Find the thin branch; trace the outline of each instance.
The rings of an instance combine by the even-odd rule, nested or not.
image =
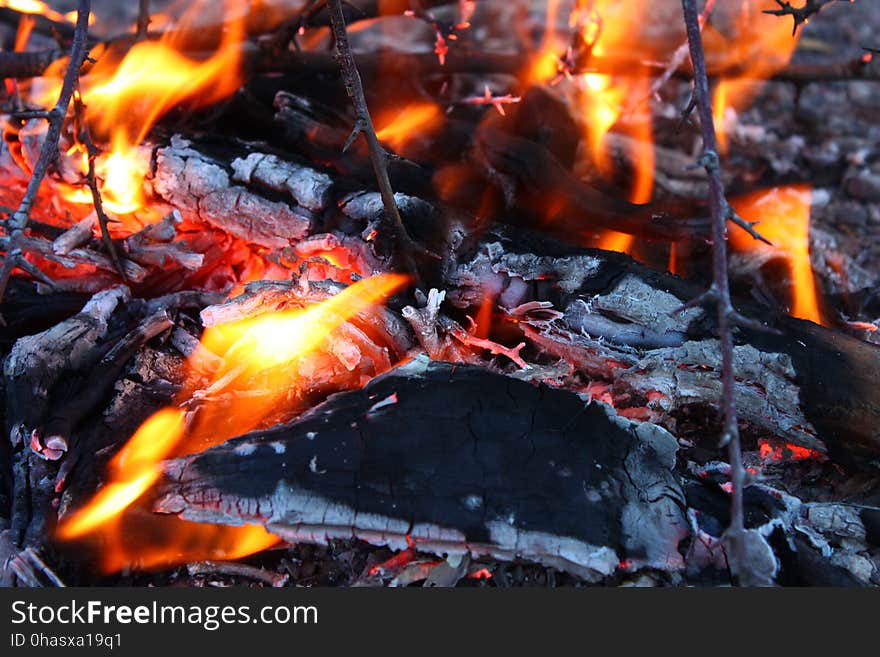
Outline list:
[[[712,223],[713,257],[713,284],[703,299],[715,301],[722,361],[722,409],[723,417],[722,444],[727,444],[729,449],[731,492],[731,521],[726,533],[730,541],[729,559],[736,564],[734,572],[741,572],[748,567],[745,561],[745,533],[743,511],[743,491],[745,472],[743,467],[735,399],[734,356],[732,331],[736,316],[730,297],[727,263],[727,223],[730,213],[723,186],[717,140],[713,119],[712,106],[696,0],[682,0],[685,22],[694,74],[694,97],[700,121],[704,145],[704,152],[700,162],[709,175],[709,201]]]
[[[150,23],[150,0],[139,0],[139,9],[136,26],[136,36],[139,40],[147,37]]]
[[[789,15],[793,17],[794,22],[792,35],[796,34],[798,28],[801,24],[805,24],[815,14],[819,13],[824,7],[837,1],[838,0],[804,0],[804,4],[801,8],[796,8],[792,6],[791,2],[784,0],[775,0],[781,9],[773,10],[764,10],[764,13],[779,16],[784,16]]]
[[[338,60],[342,71],[346,90],[353,104],[356,115],[356,123],[344,151],[361,133],[366,140],[374,173],[383,203],[385,224],[392,232],[397,247],[396,252],[404,269],[412,274],[416,272],[412,251],[417,248],[408,234],[397,207],[387,168],[388,156],[377,137],[368,108],[360,76],[348,41],[347,30],[342,7],[342,0],[327,0]]]
[[[637,97],[627,105],[627,111],[631,112],[645,101],[655,97],[663,87],[681,68],[688,56],[689,48],[689,43],[686,41],[676,49],[662,73],[654,79],[648,92],[643,97]],[[716,0],[707,0],[702,12],[699,18],[701,30],[714,9]]]
[[[80,69],[87,56],[86,47],[91,0],[78,0],[77,17],[69,63],[63,81],[58,101],[50,112],[49,125],[43,145],[21,203],[10,219],[11,239],[0,272],[0,301],[2,301],[10,276],[17,263],[23,260],[21,245],[30,217],[31,211],[40,187],[49,167],[57,156],[61,131],[74,92],[78,83]]]

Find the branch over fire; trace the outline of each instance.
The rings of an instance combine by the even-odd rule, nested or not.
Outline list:
[[[77,17],[69,64],[66,71],[58,101],[52,110],[48,113],[49,125],[45,141],[33,170],[32,176],[20,205],[10,219],[10,242],[0,272],[0,300],[2,300],[11,274],[16,265],[24,260],[21,245],[30,216],[30,212],[42,182],[50,165],[57,156],[60,134],[72,98],[78,82],[80,68],[87,55],[86,46],[91,0],[78,0]]]
[[[416,269],[412,256],[415,245],[406,230],[396,204],[387,169],[387,153],[381,145],[375,131],[366,101],[360,76],[348,41],[347,30],[341,0],[328,0],[328,5],[338,59],[344,77],[346,90],[353,104],[356,114],[356,123],[344,151],[362,132],[369,148],[370,158],[385,210],[385,222],[394,235],[394,241],[399,248],[396,253],[400,260],[404,271],[415,273]]]
[[[701,161],[709,177],[709,200],[712,223],[713,267],[713,282],[709,290],[689,305],[710,301],[717,306],[717,318],[722,360],[722,407],[723,417],[722,444],[728,444],[729,450],[731,493],[731,520],[726,534],[730,543],[729,558],[732,572],[739,576],[741,583],[761,581],[760,574],[752,572],[748,561],[743,509],[743,491],[745,476],[742,457],[735,399],[735,384],[733,362],[733,326],[744,321],[735,310],[731,302],[727,265],[727,221],[731,213],[725,194],[721,175],[717,136],[715,131],[698,8],[695,0],[681,0],[694,72],[694,100],[700,120],[704,145],[704,151]]]

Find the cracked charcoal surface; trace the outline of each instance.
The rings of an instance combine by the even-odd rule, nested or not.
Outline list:
[[[201,454],[171,462],[161,507],[194,518],[209,516],[216,522],[245,519],[249,514],[270,523],[307,522],[312,509],[287,508],[285,491],[308,492],[319,509],[326,499],[324,522],[334,524],[332,503],[357,511],[405,521],[405,525],[427,523],[460,531],[468,542],[492,543],[491,523],[502,522],[514,530],[569,537],[588,544],[611,548],[622,558],[652,560],[673,559],[680,532],[682,493],[672,475],[674,440],[662,431],[672,450],[641,440],[629,421],[609,417],[603,404],[586,404],[575,394],[494,375],[482,369],[432,362],[421,376],[390,374],[375,380],[362,390],[336,395],[298,421],[244,437]],[[371,408],[394,393],[398,401],[371,412]]]

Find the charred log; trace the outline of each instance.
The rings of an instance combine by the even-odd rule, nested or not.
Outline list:
[[[418,360],[372,381],[362,390],[337,395],[293,423],[246,436],[204,453],[170,462],[158,509],[200,521],[225,523],[260,522],[286,540],[316,542],[351,536],[397,548],[406,547],[407,536],[421,549],[444,554],[488,554],[501,559],[523,558],[551,565],[593,580],[612,574],[623,560],[663,569],[679,567],[682,559],[676,547],[686,533],[681,492],[671,473],[676,446],[673,437],[657,427],[626,422],[600,403],[587,403],[572,393],[524,383],[474,368]]]

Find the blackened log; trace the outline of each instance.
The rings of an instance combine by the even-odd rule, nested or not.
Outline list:
[[[3,318],[5,325],[0,333],[0,350],[6,351],[20,336],[42,332],[79,311],[88,298],[86,295],[73,292],[53,292],[42,295],[34,283],[14,277],[10,282],[6,295],[0,304],[0,314]]]
[[[547,149],[532,141],[500,130],[490,125],[482,125],[476,135],[475,158],[492,170],[512,181],[513,205],[531,212],[541,226],[552,233],[574,241],[587,232],[599,227],[658,241],[674,241],[705,238],[708,234],[708,212],[699,202],[685,200],[660,203],[635,204],[597,189],[576,178]]]
[[[673,571],[683,565],[677,544],[686,534],[682,493],[672,474],[677,443],[668,433],[655,426],[624,421],[603,404],[587,403],[573,393],[518,381],[478,368],[418,359],[371,382],[364,389],[336,395],[295,422],[247,435],[202,453],[168,462],[157,509],[197,521],[226,523],[259,522],[289,542],[326,542],[329,538],[354,537],[401,550],[411,538],[418,549],[444,554],[487,554],[500,559],[522,558],[550,565],[595,581],[614,572],[621,562]]]

